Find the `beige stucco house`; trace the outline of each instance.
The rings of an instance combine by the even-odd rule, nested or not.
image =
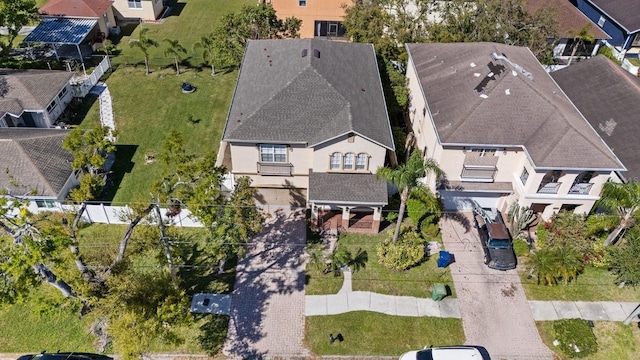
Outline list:
[[[248,43],[225,127],[218,157],[218,165],[225,165],[233,176],[249,176],[259,191],[257,199],[259,203],[311,207],[313,219],[333,229],[341,227],[357,231],[378,232],[382,207],[388,203],[386,182],[374,178],[376,169],[395,159],[394,145],[373,46],[369,44],[357,44],[314,39],[248,41]]]
[[[158,19],[162,13],[164,7],[163,0],[113,0],[113,6],[116,11],[116,15],[118,18],[131,19],[139,19],[147,21],[152,21]]]
[[[112,6],[113,0],[49,0],[38,10],[39,14],[44,16],[48,16],[78,18],[96,19],[99,30],[105,36],[109,35],[111,27],[116,26],[116,22]]]
[[[416,147],[439,163],[445,174],[442,179],[429,178],[424,181],[433,189],[438,190],[447,209],[469,209],[477,202],[483,207],[505,210],[515,200],[522,206],[529,206],[545,218],[563,209],[587,214],[599,196],[602,185],[614,172],[626,169],[527,48],[494,43],[444,43],[440,44],[407,44],[409,58],[407,72],[411,97],[409,116],[415,137]]]
[[[294,17],[301,20],[300,37],[305,38],[322,37],[320,38],[340,39],[345,36],[345,29],[342,23],[345,13],[343,4],[352,5],[351,0],[258,0],[258,3],[270,3],[276,12],[277,16],[283,20],[290,17]]]

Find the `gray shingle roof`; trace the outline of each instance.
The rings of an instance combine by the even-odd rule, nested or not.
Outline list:
[[[223,139],[227,141],[274,142],[283,143],[305,143],[311,146],[350,132],[355,132],[390,149],[394,147],[374,51],[371,44],[357,44],[314,39],[291,39],[287,40],[261,40],[248,42],[234,96],[228,116]],[[319,51],[319,58],[314,56],[315,49]],[[306,49],[307,56],[301,56]]]
[[[56,129],[0,128],[0,153],[4,156],[0,157],[0,189],[7,190],[9,194],[18,196],[30,194],[33,190],[37,196],[57,196],[72,173],[71,162],[73,158],[71,154],[62,148],[62,144],[69,131]]]
[[[387,190],[387,184],[385,180],[376,178],[374,174],[336,173],[322,173],[310,172],[308,197],[310,202],[338,203],[346,205],[351,204],[363,204],[386,205],[388,197]]]
[[[74,74],[63,71],[29,70],[0,69],[0,76],[5,78],[7,82],[8,92],[0,100],[0,117],[8,112],[19,116],[25,110],[44,110],[52,100],[56,97],[59,92],[69,81]]]
[[[442,144],[500,146],[524,146],[534,165],[539,168],[568,169],[619,169],[623,168],[614,155],[538,62],[534,55],[526,48],[494,43],[443,43],[439,44],[411,44],[407,45],[439,137]],[[482,98],[474,90],[489,73],[488,64],[492,63],[504,66],[504,74],[487,83],[484,93],[488,98]],[[532,74],[533,80],[517,72],[504,60],[492,61],[490,53],[506,54],[506,57]]]
[[[640,80],[604,56],[600,55],[588,60],[576,63],[564,69],[551,73],[552,76],[598,133],[614,152],[626,167],[628,171],[622,174],[628,179],[635,179],[640,180],[640,123],[637,118],[640,113]]]
[[[608,15],[630,32],[635,32],[640,30],[640,1],[636,0],[587,0]]]

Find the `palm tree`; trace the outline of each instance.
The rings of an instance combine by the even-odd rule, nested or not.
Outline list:
[[[177,75],[180,75],[179,60],[181,60],[181,55],[185,55],[187,52],[185,48],[180,44],[178,40],[164,39],[163,41],[168,44],[168,48],[164,50],[164,55],[173,57]]]
[[[377,169],[376,173],[376,177],[383,178],[397,186],[400,192],[401,202],[396,226],[393,237],[393,242],[396,242],[399,234],[401,225],[404,215],[406,204],[412,189],[420,185],[418,180],[429,173],[434,173],[438,178],[442,172],[435,160],[431,159],[423,160],[421,153],[417,151],[410,155],[406,163],[401,165],[394,169],[383,167]]]
[[[560,247],[555,250],[558,263],[557,275],[564,279],[565,284],[568,284],[570,280],[577,279],[578,274],[584,269],[584,265],[580,253],[576,249],[569,247]]]
[[[568,32],[574,36],[573,40],[574,42],[572,46],[572,52],[568,61],[567,65],[570,65],[574,57],[576,52],[579,47],[583,47],[587,43],[592,43],[595,39],[589,32],[591,28],[591,23],[588,23],[577,32],[571,30]]]
[[[149,70],[148,60],[149,56],[148,52],[151,47],[157,47],[159,46],[158,42],[154,40],[147,37],[146,35],[148,28],[141,29],[139,34],[138,39],[131,39],[129,44],[131,48],[136,48],[140,50],[144,55],[146,74],[147,75],[150,73]]]
[[[630,228],[636,224],[638,212],[640,211],[640,183],[634,181],[630,181],[626,183],[620,183],[608,182],[604,184],[601,195],[601,199],[598,201],[597,206],[601,207],[610,212],[612,216],[617,216],[619,219],[619,223],[608,236],[604,243],[605,246],[611,245],[617,241],[623,231]]]
[[[205,64],[211,67],[211,75],[214,76],[215,74],[215,62],[217,62],[216,55],[217,57],[216,51],[215,36],[214,32],[209,34],[201,37],[199,41],[194,44],[194,50],[202,49],[202,57]]]
[[[558,253],[549,249],[541,249],[531,254],[528,259],[528,264],[535,269],[537,276],[537,282],[539,286],[542,280],[544,280],[545,285],[552,285],[556,284],[556,276],[559,272],[558,261]]]

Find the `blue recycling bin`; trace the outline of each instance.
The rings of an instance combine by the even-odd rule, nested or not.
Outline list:
[[[440,251],[439,253],[439,257],[437,262],[437,266],[441,268],[445,268],[446,267],[450,264],[451,260],[451,254],[447,251]]]

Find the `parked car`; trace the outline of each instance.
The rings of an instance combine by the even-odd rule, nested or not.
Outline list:
[[[517,258],[514,251],[511,237],[508,230],[504,224],[500,213],[496,211],[491,214],[480,208],[474,209],[474,223],[479,235],[484,253],[484,262],[489,268],[504,271],[517,268]]]
[[[484,347],[478,346],[449,346],[447,347],[428,348],[422,350],[410,351],[400,356],[400,360],[490,360],[489,354]]]
[[[64,352],[48,353],[44,351],[39,354],[29,354],[21,356],[16,360],[114,360],[113,358],[105,355],[90,353]]]

